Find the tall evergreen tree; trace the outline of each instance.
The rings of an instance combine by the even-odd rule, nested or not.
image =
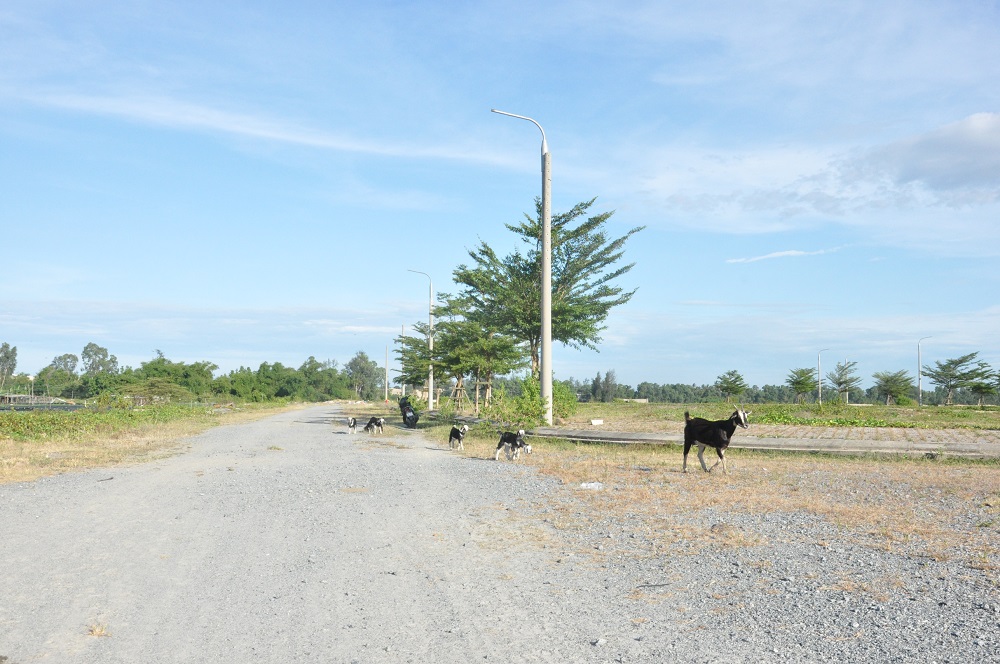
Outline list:
[[[913,378],[904,370],[894,372],[876,372],[873,376],[875,382],[873,389],[877,395],[885,398],[885,404],[890,405],[894,404],[914,390]]]
[[[552,216],[552,339],[571,346],[596,349],[604,323],[612,308],[628,302],[635,293],[614,285],[617,279],[631,270],[635,263],[621,265],[625,241],[645,227],[634,227],[621,237],[608,237],[606,226],[613,212],[608,212],[584,218],[596,198],[577,204],[571,211]],[[469,252],[473,266],[460,265],[454,272],[455,280],[490,328],[527,343],[530,351],[532,375],[538,376],[541,333],[540,299],[542,235],[541,201],[536,199],[536,216],[525,215],[525,222],[505,225],[527,246],[523,254],[518,250],[502,258],[485,241]]]
[[[843,398],[845,403],[849,403],[849,394],[851,390],[859,389],[861,382],[861,378],[855,374],[857,362],[850,362],[846,361],[836,365],[834,370],[830,372],[826,376],[835,389]]]
[[[817,381],[815,377],[815,370],[811,368],[800,368],[791,370],[786,380],[786,384],[795,391],[797,403],[801,403],[804,399],[805,395],[811,392],[817,388]]]
[[[8,379],[13,375],[17,365],[17,347],[5,342],[0,345],[0,390],[2,390],[6,384]]]
[[[718,377],[714,386],[717,389],[722,393],[728,404],[733,396],[738,397],[748,389],[748,386],[740,373],[736,370],[731,370]]]
[[[612,402],[616,396],[617,388],[616,376],[614,370],[608,370],[605,374],[601,387],[602,401],[607,402]]]

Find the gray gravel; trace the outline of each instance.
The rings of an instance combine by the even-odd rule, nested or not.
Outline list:
[[[217,428],[190,440],[190,449],[177,456],[137,466],[64,475],[30,483],[0,486],[0,663],[39,662],[492,662],[1000,662],[1000,593],[988,573],[954,560],[937,561],[900,551],[881,551],[817,518],[792,514],[735,515],[691,506],[690,525],[713,533],[752,532],[767,544],[729,548],[681,538],[665,553],[651,544],[653,524],[635,517],[590,514],[578,487],[563,487],[520,464],[462,458],[391,421],[384,436],[348,435],[334,406],[327,405],[238,426]]]

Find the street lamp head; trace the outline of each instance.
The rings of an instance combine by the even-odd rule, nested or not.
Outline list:
[[[496,109],[491,109],[492,112],[507,116],[525,120],[533,123],[538,127],[542,135],[541,152],[543,156],[549,152],[546,137],[544,130],[540,124],[532,118],[503,111]]]

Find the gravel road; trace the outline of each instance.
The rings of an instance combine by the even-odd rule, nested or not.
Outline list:
[[[3,664],[185,662],[765,662],[1000,662],[1000,601],[994,572],[872,547],[817,518],[793,514],[724,514],[691,506],[690,525],[711,531],[752,530],[767,544],[732,548],[679,539],[668,555],[651,555],[643,544],[654,525],[633,516],[590,514],[580,488],[562,486],[521,464],[458,457],[445,444],[397,427],[397,417],[382,436],[347,433],[336,406],[325,405],[236,426],[220,427],[188,440],[189,449],[176,456],[136,466],[84,472],[0,487],[0,657]]]

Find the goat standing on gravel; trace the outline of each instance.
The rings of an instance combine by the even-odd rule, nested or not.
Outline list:
[[[449,445],[451,449],[457,449],[464,450],[464,437],[469,429],[468,425],[463,424],[461,427],[453,426],[449,436]]]
[[[522,450],[527,454],[531,454],[532,450],[531,445],[525,441],[525,430],[521,429],[515,433],[511,432],[503,432],[500,438],[496,449],[495,460],[499,460],[499,456],[502,450],[504,451],[508,460],[518,460]]]
[[[698,457],[704,471],[709,472],[721,463],[725,474],[729,474],[725,462],[725,451],[728,447],[735,432],[737,425],[747,430],[749,413],[739,408],[727,420],[712,421],[701,418],[692,418],[687,410],[685,414],[683,472],[687,472],[687,458],[692,445],[697,444],[699,448]],[[716,450],[720,460],[709,470],[704,459],[704,452],[706,447],[711,447]]]

